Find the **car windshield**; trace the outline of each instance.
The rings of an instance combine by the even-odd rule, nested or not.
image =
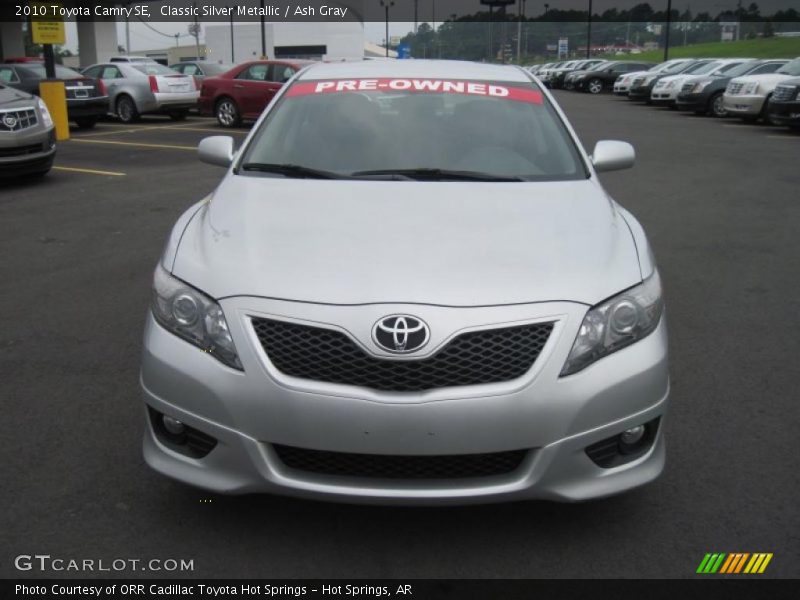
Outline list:
[[[462,179],[466,177],[489,181],[504,178],[511,180],[554,181],[587,178],[585,166],[561,120],[539,87],[530,82],[475,81],[428,79],[354,79],[350,80],[297,80],[286,92],[255,134],[240,163],[241,170],[264,170],[259,165],[312,169],[340,176],[398,175],[405,179]]]
[[[155,62],[149,63],[130,63],[137,70],[147,75],[176,75],[175,69],[174,70]]]
[[[206,75],[215,75],[224,73],[228,71],[235,66],[232,64],[206,63],[202,63],[201,66]]]
[[[692,73],[696,75],[699,75],[708,73],[720,66],[721,62],[719,61],[714,61],[701,65],[696,69],[687,69],[686,73]]]
[[[734,69],[742,65],[742,63],[729,63],[717,69],[716,74],[723,74],[723,73],[727,75],[731,73]]]
[[[800,76],[800,58],[796,58],[785,65],[775,72],[779,74],[784,74],[794,76]]]
[[[691,63],[687,61],[677,63],[663,70],[662,73],[666,75],[679,73],[685,70]]]
[[[69,68],[57,65],[55,68],[57,78],[62,79],[83,78],[83,75]],[[34,73],[36,77],[44,79],[46,76],[46,70],[44,65],[38,64],[26,63],[23,68],[27,71]]]
[[[701,70],[705,69],[711,63],[705,62],[699,62],[689,66],[684,70],[680,73],[687,74],[698,74],[702,72],[707,72]]]
[[[598,67],[597,68],[596,70],[601,72],[606,71],[607,71],[617,65],[619,63],[608,63],[602,65]]]

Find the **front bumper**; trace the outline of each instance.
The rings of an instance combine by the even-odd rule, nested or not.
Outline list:
[[[780,125],[784,125],[792,127],[800,127],[800,100],[781,102],[777,102],[773,100],[768,105],[768,111],[771,121],[775,124]]]
[[[613,93],[616,95],[628,95],[630,88],[630,83],[615,83],[613,89]]]
[[[701,93],[682,92],[678,94],[675,104],[679,110],[699,111],[707,109],[709,96],[701,92]]]
[[[732,116],[749,117],[756,117],[761,113],[766,96],[754,95],[730,95],[726,92],[723,96],[723,104],[726,111]]]
[[[51,167],[56,153],[55,129],[51,127],[47,129],[38,126],[22,134],[14,134],[13,138],[5,139],[0,137],[0,176],[6,177],[11,176],[24,175],[46,171]]]
[[[649,100],[651,95],[652,87],[651,85],[641,86],[631,87],[628,92],[628,98],[631,100],[643,101],[644,100]]]
[[[145,334],[141,378],[144,403],[219,441],[204,459],[189,458],[163,445],[149,422],[144,435],[144,458],[152,468],[177,480],[221,493],[262,492],[352,502],[416,504],[488,502],[538,498],[573,502],[613,494],[653,481],[664,467],[664,444],[661,429],[646,454],[629,463],[613,468],[600,468],[584,452],[587,446],[664,415],[668,400],[666,325],[663,321],[652,335],[567,378],[558,377],[587,307],[567,302],[475,309],[375,305],[354,307],[307,305],[259,299],[232,298],[221,301],[245,371],[230,370],[209,355],[169,333],[148,316]],[[449,324],[453,332],[483,324],[544,320],[555,322],[550,338],[528,374],[509,382],[433,390],[419,393],[386,393],[355,387],[293,378],[277,371],[267,358],[249,324],[252,316],[317,323],[371,323],[383,315],[411,310],[429,323]],[[322,475],[288,468],[277,455],[272,444],[330,452],[412,456],[453,455],[529,450],[518,468],[504,475],[468,479],[394,480]],[[353,327],[346,329],[359,341],[370,333]]]
[[[676,100],[678,92],[676,90],[668,89],[655,89],[651,92],[650,99],[653,105],[666,106],[674,104]]]

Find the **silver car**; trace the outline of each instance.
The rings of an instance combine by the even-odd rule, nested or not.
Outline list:
[[[135,122],[141,114],[155,113],[166,114],[174,120],[183,120],[190,109],[196,108],[199,96],[199,92],[193,78],[179,73],[153,61],[134,61],[130,62],[114,62],[92,65],[81,72],[86,76],[102,80],[108,92],[110,109],[123,123]]]
[[[300,71],[277,94],[237,152],[231,137],[209,137],[199,144],[200,158],[229,169],[216,191],[184,212],[174,227],[154,275],[152,303],[145,326],[141,381],[146,417],[143,457],[153,469],[186,483],[222,493],[262,492],[346,501],[414,504],[488,502],[540,498],[574,502],[621,492],[656,479],[664,465],[663,421],[668,402],[667,333],[659,274],[642,225],[604,192],[596,173],[632,166],[633,147],[620,141],[599,141],[589,157],[552,97],[524,69],[508,66],[423,60],[317,64]]]
[[[44,102],[36,96],[15,89],[0,85],[0,177],[25,175],[42,176],[50,171],[56,154],[56,140],[53,120]]]

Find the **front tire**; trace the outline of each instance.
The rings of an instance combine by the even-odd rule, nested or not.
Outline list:
[[[124,123],[128,124],[136,122],[139,118],[139,113],[134,101],[130,96],[124,95],[119,97],[116,103],[116,113],[119,119]]]
[[[771,94],[765,98],[760,115],[760,117],[766,125],[774,125],[768,111],[768,105],[771,98]]]
[[[604,87],[602,80],[598,79],[599,78],[594,78],[588,82],[587,87],[588,92],[592,94],[598,94],[602,92]]]
[[[727,113],[724,107],[723,94],[722,90],[714,94],[710,99],[708,105],[708,113],[717,118],[723,118],[727,116]]]
[[[230,128],[238,126],[241,122],[241,115],[238,107],[235,101],[232,98],[226,97],[219,100],[215,107],[215,115],[220,126]]]

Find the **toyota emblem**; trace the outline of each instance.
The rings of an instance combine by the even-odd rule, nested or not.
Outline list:
[[[420,319],[409,315],[391,315],[382,318],[374,324],[372,335],[376,344],[389,352],[401,354],[413,352],[426,345],[431,335],[427,324]]]

